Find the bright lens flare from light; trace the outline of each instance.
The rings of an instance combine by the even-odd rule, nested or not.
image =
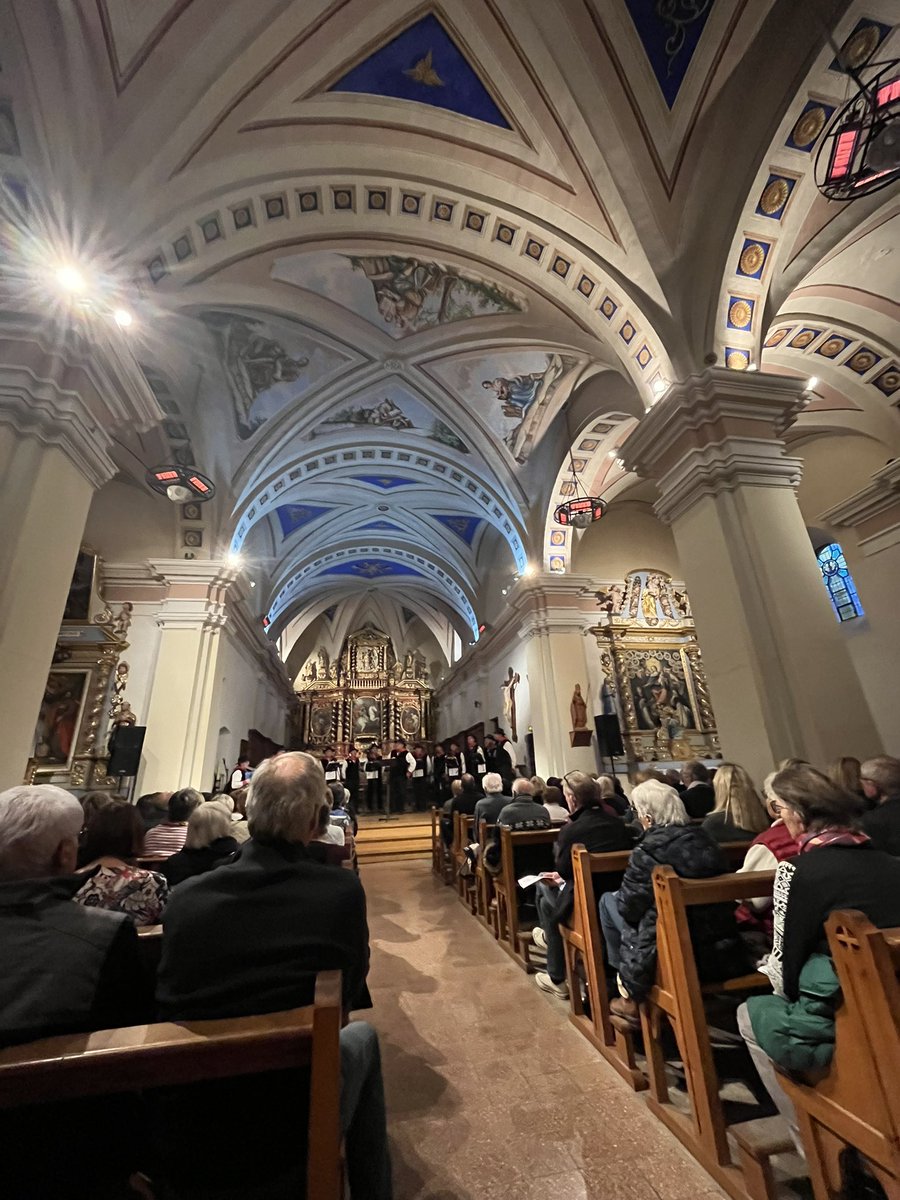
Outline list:
[[[126,329],[133,325],[133,315],[127,310],[123,308],[116,308],[113,313],[113,319],[120,328]]]
[[[83,272],[71,264],[67,264],[58,268],[56,272],[56,281],[60,288],[74,295],[83,294],[87,289],[87,282]]]

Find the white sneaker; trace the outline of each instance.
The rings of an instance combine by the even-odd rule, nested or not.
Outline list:
[[[538,987],[542,990],[561,999],[565,1000],[569,1000],[569,990],[566,982],[556,984],[546,972],[537,972],[534,977]]]
[[[533,927],[531,934],[533,944],[540,949],[546,952],[547,946],[546,936],[541,926],[540,925]]]

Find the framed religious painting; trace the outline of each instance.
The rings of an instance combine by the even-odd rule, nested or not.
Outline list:
[[[77,557],[62,620],[87,622],[90,618],[98,559],[97,555],[87,549],[80,549]]]
[[[674,740],[686,731],[699,730],[697,698],[695,694],[690,661],[682,646],[665,646],[653,644],[645,646],[624,645],[620,650],[625,685],[628,689],[635,728],[644,731],[654,731],[664,729],[667,737]]]
[[[311,708],[309,722],[310,739],[319,742],[326,742],[333,736],[334,710],[331,702],[314,702]]]
[[[58,775],[70,771],[82,724],[86,699],[89,694],[92,670],[83,667],[61,666],[50,670],[38,716],[31,756],[36,773]]]
[[[400,732],[405,738],[417,737],[420,731],[421,715],[419,707],[415,704],[407,703],[400,707],[398,720]]]
[[[350,733],[351,739],[371,739],[376,740],[381,737],[382,725],[382,701],[374,696],[364,695],[357,695],[351,700],[350,711]]]

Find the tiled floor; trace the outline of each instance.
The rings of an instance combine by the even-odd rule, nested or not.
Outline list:
[[[696,1200],[725,1196],[568,1022],[563,1003],[542,993],[463,909],[452,891],[433,878],[428,861],[367,865],[362,876],[368,894],[372,955],[370,982],[375,1008],[368,1016],[381,1034],[394,1162],[395,1200]]]

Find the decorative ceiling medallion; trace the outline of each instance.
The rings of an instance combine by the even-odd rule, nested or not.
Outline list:
[[[511,127],[476,69],[468,60],[436,15],[429,13],[394,37],[345,73],[329,88],[330,92],[363,94],[417,103],[444,110],[507,130]]]
[[[792,327],[783,327],[771,333],[764,343],[765,348],[771,348],[776,346],[781,343],[791,330]]]
[[[887,396],[891,396],[900,389],[900,367],[895,363],[893,363],[872,381],[875,387]]]
[[[768,248],[765,244],[752,240],[746,240],[739,258],[738,272],[749,277],[759,277],[765,264]]]
[[[835,358],[847,348],[851,344],[852,338],[839,335],[830,335],[817,349],[816,353],[827,358]]]
[[[734,299],[730,305],[728,313],[728,325],[737,329],[745,329],[749,328],[752,320],[753,311],[753,307],[751,303],[744,299]]]
[[[786,176],[770,174],[767,182],[761,194],[756,210],[756,214],[780,220],[784,213],[788,200],[795,185],[796,181]]]
[[[857,69],[866,64],[880,44],[891,30],[891,26],[863,17],[842,45],[840,52],[830,64],[830,70],[846,73],[846,68]]]
[[[786,145],[792,149],[809,152],[812,148],[834,111],[834,106],[824,104],[816,100],[810,100],[800,115],[786,141]]]
[[[726,348],[726,364],[729,369],[736,370],[746,370],[750,362],[749,352],[745,350],[732,348]]]
[[[867,347],[862,347],[849,357],[843,365],[860,375],[866,374],[877,364],[882,360],[882,357]]]
[[[790,348],[801,349],[806,349],[820,334],[822,330],[807,328],[803,328],[794,337],[789,344]]]

